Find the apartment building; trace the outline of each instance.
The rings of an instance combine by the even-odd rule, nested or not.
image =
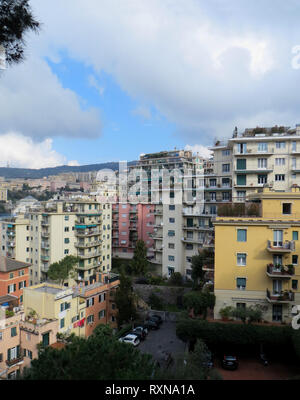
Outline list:
[[[219,310],[226,306],[241,307],[248,307],[252,305],[259,305],[263,312],[263,320],[275,322],[290,322],[292,315],[292,307],[300,301],[299,281],[300,277],[299,267],[300,197],[299,187],[295,187],[290,191],[277,191],[266,188],[248,195],[249,202],[245,206],[245,212],[240,212],[235,216],[217,217],[214,223],[215,229],[215,287],[216,303],[214,311],[216,319],[220,317]],[[251,216],[246,216],[249,205],[252,207]],[[253,207],[258,209],[253,214]]]
[[[111,229],[112,221],[111,204],[99,204],[95,196],[74,196],[66,199],[61,198],[42,204],[41,209],[29,210],[25,216],[19,216],[7,221],[2,221],[2,239],[7,240],[6,244],[2,242],[2,253],[12,258],[31,263],[30,272],[30,285],[38,284],[45,279],[50,265],[61,260],[67,255],[79,256],[80,260],[76,267],[77,275],[76,280],[92,283],[95,278],[95,274],[99,271],[109,272],[111,268]],[[75,283],[70,280],[69,285]]]
[[[23,303],[23,288],[28,287],[29,285],[29,270],[30,264],[22,262],[7,258],[3,256],[0,256],[0,297],[9,294],[17,299],[19,305]]]
[[[221,152],[228,153],[228,163],[222,162],[222,167],[224,171],[228,171],[228,177],[232,179],[232,198],[234,202],[244,202],[246,197],[249,193],[253,193],[257,189],[267,185],[275,190],[289,190],[293,184],[299,184],[300,162],[300,125],[296,125],[296,128],[274,126],[269,128],[262,128],[246,129],[241,135],[235,130],[232,138],[225,141],[216,141],[215,146],[210,149],[214,151],[215,160]]]
[[[18,304],[16,300],[12,295],[0,296],[0,379],[15,379],[20,375],[21,367],[23,363],[23,357],[21,352],[20,339],[20,322],[23,318],[23,314],[17,307],[14,312],[8,309]]]
[[[68,334],[74,333],[79,336],[89,337],[97,325],[102,324],[109,324],[112,328],[116,328],[116,316],[117,310],[114,301],[114,294],[120,282],[118,275],[110,273],[99,273],[93,283],[85,285],[81,284],[76,285],[71,288],[67,288],[57,285],[51,284],[47,282],[27,288],[24,292],[24,311],[27,316],[34,310],[38,320],[43,319],[54,320],[58,321],[57,333]]]
[[[180,272],[185,278],[189,279],[191,274],[191,262],[192,256],[197,255],[201,248],[213,246],[213,227],[211,223],[211,218],[205,207],[205,197],[204,193],[205,181],[204,168],[205,162],[202,157],[195,156],[189,151],[180,150],[142,156],[147,160],[147,166],[151,165],[151,170],[157,170],[158,174],[151,179],[157,184],[152,187],[152,197],[156,204],[154,213],[155,221],[153,237],[154,241],[154,256],[150,261],[158,273],[169,278],[173,272]],[[165,171],[171,174],[170,184],[164,185],[163,176]],[[174,168],[178,173],[172,175]],[[156,191],[153,197],[153,190]]]

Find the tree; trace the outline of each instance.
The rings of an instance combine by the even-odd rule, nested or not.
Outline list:
[[[49,279],[54,281],[58,281],[60,285],[63,285],[65,280],[66,280],[70,277],[74,277],[74,273],[75,265],[79,262],[79,258],[75,256],[70,255],[65,257],[60,261],[52,264],[51,264],[47,273],[47,275]]]
[[[211,308],[214,307],[215,301],[215,295],[211,293],[205,291],[201,292],[197,291],[190,291],[183,296],[183,303],[186,308],[190,310],[192,309],[193,310],[195,314],[202,314],[204,320],[207,316],[207,308]]]
[[[206,265],[210,265],[214,263],[214,254],[211,250],[207,249],[203,249],[199,254],[192,257],[191,264],[192,271],[191,273],[191,277],[194,282],[194,286],[197,286],[200,279],[201,283],[204,279],[205,271],[203,271],[203,267]]]
[[[147,259],[147,248],[144,241],[143,240],[139,240],[136,242],[136,246],[134,251],[134,255],[132,260],[131,265],[132,270],[135,275],[143,275],[146,273],[149,263]]]
[[[126,276],[124,270],[121,270],[120,275],[120,285],[116,291],[115,298],[115,302],[118,310],[117,315],[117,319],[118,327],[120,327],[124,322],[133,321],[137,316],[136,312],[135,301],[132,289],[132,282],[130,277]]]
[[[62,349],[55,349],[51,347],[40,349],[38,359],[32,360],[30,369],[24,373],[23,379],[30,380],[121,380],[127,379],[132,380],[151,379],[154,369],[154,363],[151,356],[147,354],[143,354],[131,345],[119,342],[112,332],[110,328],[106,326],[98,326],[89,338],[74,337],[71,342]]]
[[[170,276],[169,280],[169,284],[175,286],[182,286],[183,282],[183,278],[180,272],[175,272]]]
[[[8,64],[18,63],[24,60],[25,34],[29,31],[39,32],[40,24],[34,17],[28,0],[0,0],[0,43],[4,48],[6,55],[6,60]]]

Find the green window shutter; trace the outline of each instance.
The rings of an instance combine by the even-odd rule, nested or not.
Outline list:
[[[293,240],[298,240],[298,231],[293,231]]]
[[[7,360],[10,361],[11,359],[11,349],[8,349],[7,354]]]
[[[246,159],[237,159],[237,169],[240,170],[245,170],[246,168]]]
[[[16,284],[14,284],[14,291],[16,291]]]
[[[246,175],[237,175],[237,185],[246,185]]]
[[[18,344],[17,349],[17,358],[21,357],[20,356],[20,347]]]

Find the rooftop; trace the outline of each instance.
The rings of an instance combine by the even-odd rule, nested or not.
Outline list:
[[[23,269],[30,266],[31,264],[18,261],[8,258],[4,256],[0,256],[0,272],[8,272]]]
[[[54,287],[52,286],[44,285],[42,286],[38,286],[40,287],[33,288],[33,290],[45,293],[52,294],[56,295],[57,294],[63,291],[63,288]]]

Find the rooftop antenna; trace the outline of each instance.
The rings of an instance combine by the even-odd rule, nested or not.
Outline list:
[[[238,129],[236,126],[233,132],[233,138],[236,138],[238,134]]]

